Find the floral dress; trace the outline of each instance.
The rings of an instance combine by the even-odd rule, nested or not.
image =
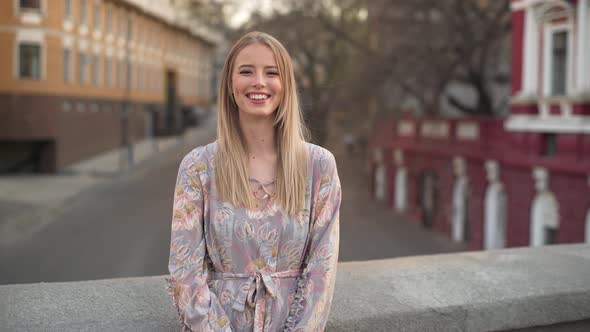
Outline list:
[[[180,166],[175,189],[169,267],[168,289],[178,310],[184,331],[322,331],[326,324],[333,296],[339,245],[339,211],[341,200],[341,188],[333,155],[324,148],[308,143],[308,181],[304,209],[291,218],[271,198],[266,207],[255,211],[237,207],[217,197],[214,178],[216,142],[197,148],[186,155]]]

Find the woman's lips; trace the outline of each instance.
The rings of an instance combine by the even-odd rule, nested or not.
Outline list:
[[[263,104],[271,98],[272,97],[268,94],[264,93],[250,93],[246,94],[246,96],[252,103],[258,105]]]

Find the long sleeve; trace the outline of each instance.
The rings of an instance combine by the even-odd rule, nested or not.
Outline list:
[[[178,311],[182,323],[183,331],[232,331],[229,320],[216,295],[209,288],[207,282],[208,273],[205,258],[206,247],[204,235],[204,228],[203,213],[206,191],[200,178],[200,173],[206,169],[206,164],[199,161],[199,150],[190,153],[183,159],[178,174],[175,188],[169,266],[170,277],[167,278],[168,290]]]
[[[339,212],[341,201],[341,188],[333,155],[326,150],[321,161],[319,183],[313,187],[316,192],[313,204],[310,234],[309,250],[304,260],[307,264],[298,283],[293,303],[291,307],[284,331],[323,331],[328,319],[333,296],[338,258],[339,242]]]

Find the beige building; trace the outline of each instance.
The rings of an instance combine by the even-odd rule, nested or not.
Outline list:
[[[53,172],[71,163],[109,149],[153,135],[162,135],[181,132],[185,123],[182,110],[206,106],[211,101],[212,61],[215,39],[204,30],[179,22],[173,8],[165,0],[0,0],[0,173],[26,169],[36,172]]]

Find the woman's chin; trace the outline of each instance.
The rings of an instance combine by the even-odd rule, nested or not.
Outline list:
[[[241,115],[247,118],[258,119],[263,119],[267,118],[274,117],[274,111],[273,111],[269,109],[247,109],[249,110],[240,111]]]

